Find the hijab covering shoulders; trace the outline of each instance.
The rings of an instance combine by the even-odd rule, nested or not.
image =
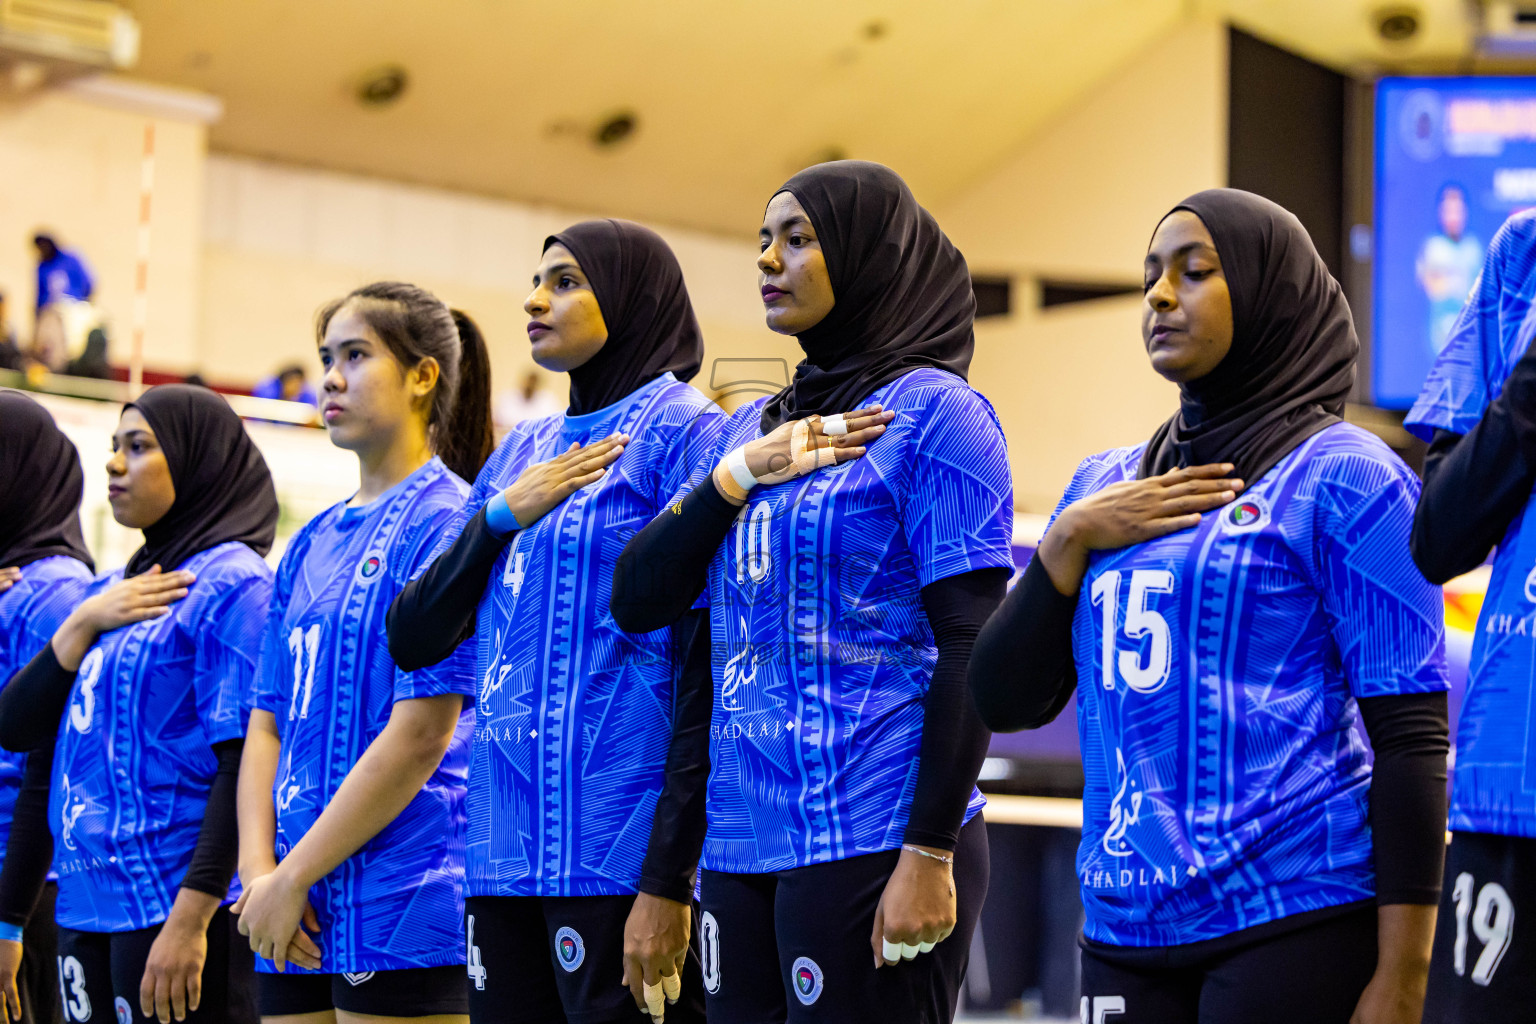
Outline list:
[[[691,380],[702,366],[703,338],[675,254],[657,233],[637,223],[611,218],[581,222],[545,239],[544,250],[557,243],[571,252],[591,285],[608,330],[608,340],[588,362],[570,371],[570,415],[581,415],[605,408],[669,371],[682,383]]]
[[[158,564],[168,573],[199,552],[230,542],[241,542],[264,557],[272,546],[279,509],[268,466],[239,418],[222,397],[204,387],[182,384],[154,386],[124,408],[137,408],[151,427],[165,456],[175,490],[174,504],[161,519],[143,531],[145,542],[129,560],[124,576],[135,576]]]
[[[1231,295],[1234,335],[1229,353],[1210,374],[1180,386],[1180,409],[1152,435],[1141,460],[1138,479],[1189,466],[1227,462],[1235,464],[1235,475],[1250,486],[1308,437],[1341,420],[1345,403],[1353,388],[1359,346],[1348,303],[1298,218],[1272,201],[1241,190],[1222,188],[1197,192],[1169,211],[1188,210],[1200,218],[1212,236]]]
[[[974,345],[975,300],[967,264],[930,214],[919,205],[902,179],[887,166],[864,161],[843,160],[815,165],[791,177],[775,194],[791,192],[808,214],[822,249],[835,299],[834,307],[822,321],[796,337],[805,353],[789,386],[768,400],[760,416],[764,434],[792,419],[850,411],[882,386],[919,367],[940,367],[966,380]]]
[[[76,448],[41,405],[16,390],[0,389],[0,566],[21,567],[51,556],[76,557],[94,572],[94,563],[83,537],[79,515],[85,480]]]

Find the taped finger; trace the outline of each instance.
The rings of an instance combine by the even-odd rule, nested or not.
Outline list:
[[[905,943],[901,944],[901,958],[904,960],[913,960],[918,954],[919,950],[919,946]]]
[[[924,954],[932,951],[938,943],[934,941],[925,941],[920,943],[918,947],[919,953]]]
[[[886,938],[882,937],[882,958],[889,963],[894,963],[901,959],[902,948],[902,944],[893,942]]]
[[[664,1014],[665,998],[662,985],[643,982],[643,989],[644,997],[648,1011],[654,1020],[660,1020]]]
[[[845,416],[840,413],[824,418],[822,422],[822,433],[828,437],[845,436],[849,431]]]
[[[681,989],[681,981],[680,974],[662,975],[661,981],[667,1003],[676,1003],[680,997]]]

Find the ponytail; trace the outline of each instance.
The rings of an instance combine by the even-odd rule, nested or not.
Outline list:
[[[451,312],[459,337],[461,348],[457,394],[445,428],[440,435],[438,452],[445,465],[464,480],[473,482],[494,449],[491,406],[491,379],[488,348],[481,331],[469,315],[453,308]]]

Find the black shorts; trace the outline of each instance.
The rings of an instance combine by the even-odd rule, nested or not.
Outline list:
[[[979,814],[961,830],[954,860],[958,923],[950,937],[926,954],[876,971],[871,941],[876,907],[901,854],[896,850],[767,874],[703,873],[700,935],[709,1018],[736,1024],[777,1024],[816,1021],[849,1024],[866,1021],[887,1024],[945,1024],[953,1019],[989,877],[990,865],[984,821]]]
[[[1374,903],[1365,902],[1331,915],[1307,915],[1313,923],[1283,931],[1265,926],[1249,930],[1264,936],[1248,941],[1242,933],[1188,946],[1125,950],[1083,942],[1081,1021],[1095,1024],[1347,1024],[1375,969],[1377,953],[1377,913]]]
[[[16,982],[22,1010],[21,1024],[51,1024],[62,1020],[59,1002],[60,989],[58,981],[57,948],[58,935],[54,915],[58,884],[49,880],[45,885],[23,935],[23,952]]]
[[[115,933],[85,932],[60,926],[58,933],[57,977],[65,1022],[100,1022],[116,1020],[120,1024],[149,1024],[157,1019],[140,1011],[140,987],[151,946],[161,930],[159,925],[148,929]],[[214,915],[207,933],[207,950],[199,1009],[186,1015],[186,1024],[255,1024],[258,1018],[254,994],[254,961],[247,940],[236,932],[236,922],[226,907],[221,907]]]
[[[637,1007],[630,989],[622,984],[624,928],[635,896],[551,897],[470,896],[465,902],[470,1018],[478,1024],[651,1024],[650,1015]],[[665,1024],[702,1024],[704,1003],[697,947],[699,928],[694,924],[694,944],[684,968],[680,1000],[665,1009]]]
[[[1436,930],[1423,1024],[1498,1024],[1536,1020],[1536,839],[1474,832],[1455,832],[1447,854],[1445,879]]]
[[[395,1017],[414,1017],[441,1014],[465,1014],[469,1012],[467,987],[463,966],[451,965],[337,974],[291,972],[258,974],[261,1013],[264,1017],[316,1013],[335,1009],[351,1013]]]

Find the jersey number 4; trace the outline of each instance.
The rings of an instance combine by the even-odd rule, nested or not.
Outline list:
[[[294,627],[288,636],[288,646],[295,659],[294,670],[294,686],[288,719],[306,718],[309,710],[321,637],[321,625],[317,623],[310,626],[307,630],[301,627]]]
[[[1150,637],[1146,663],[1142,664],[1140,649],[1119,650],[1117,642],[1120,625],[1120,595],[1125,574],[1118,570],[1103,571],[1093,582],[1090,591],[1093,604],[1101,609],[1101,671],[1103,688],[1113,691],[1116,684],[1116,669],[1130,689],[1142,693],[1151,693],[1161,688],[1169,678],[1171,663],[1171,641],[1170,628],[1165,618],[1147,604],[1151,594],[1173,593],[1174,575],[1166,570],[1138,570],[1129,573],[1129,591],[1123,622],[1124,635],[1137,645],[1143,637]]]
[[[1457,877],[1453,891],[1455,905],[1456,935],[1453,952],[1453,967],[1458,976],[1466,976],[1469,917],[1472,932],[1484,946],[1471,972],[1471,982],[1481,986],[1488,986],[1511,942],[1515,912],[1513,901],[1501,885],[1494,882],[1486,883],[1477,894],[1475,904],[1473,898],[1475,883],[1470,873],[1462,872]]]

